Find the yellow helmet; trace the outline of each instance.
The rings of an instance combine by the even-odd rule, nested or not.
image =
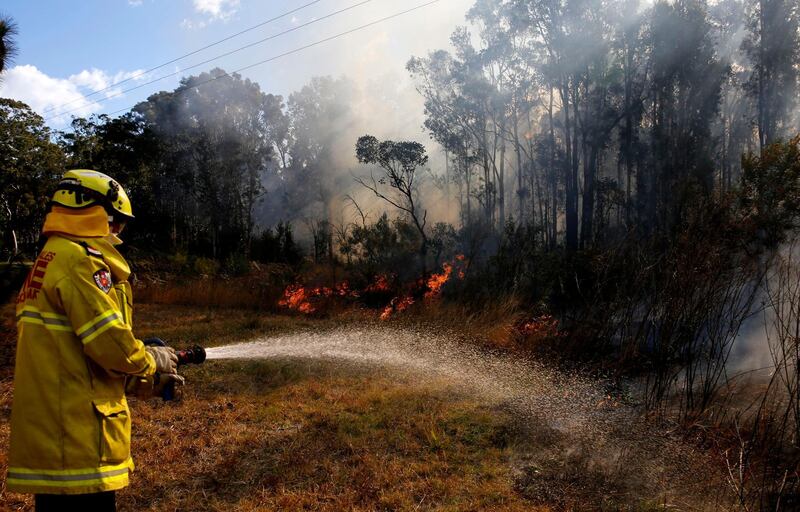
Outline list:
[[[92,170],[79,169],[66,172],[59,183],[53,196],[51,203],[69,208],[83,208],[95,205],[102,205],[110,215],[130,219],[134,218],[130,200],[124,189],[112,178],[102,173]]]

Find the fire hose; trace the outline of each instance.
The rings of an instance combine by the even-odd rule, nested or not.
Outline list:
[[[206,359],[206,352],[204,348],[198,345],[196,345],[191,348],[182,350],[176,350],[175,353],[178,357],[178,367],[190,364],[202,364]],[[169,401],[174,399],[175,395],[175,382],[171,381],[163,387],[161,396],[164,401]],[[149,338],[142,341],[147,346],[159,346],[166,347],[168,344],[159,338]],[[158,373],[155,376],[154,385],[158,385],[161,377]]]

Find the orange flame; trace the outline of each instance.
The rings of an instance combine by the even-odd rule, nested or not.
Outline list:
[[[397,277],[393,274],[379,274],[374,280],[361,291],[351,289],[349,282],[343,281],[337,284],[333,288],[323,287],[308,288],[299,283],[287,286],[282,297],[278,302],[279,306],[306,314],[312,314],[318,312],[320,299],[336,297],[345,298],[359,298],[364,293],[382,293],[391,292],[394,288],[393,282]],[[438,297],[441,293],[442,288],[454,274],[460,279],[464,279],[467,266],[467,261],[464,255],[459,254],[455,256],[452,262],[445,262],[442,266],[442,271],[431,275],[426,279],[418,279],[415,286],[418,291],[425,290],[424,299],[432,299]],[[380,316],[381,320],[386,320],[394,314],[407,310],[416,300],[410,295],[400,295],[393,298],[389,304],[383,309]]]
[[[407,296],[405,297],[396,297],[391,300],[390,304],[385,307],[381,315],[380,314],[380,319],[385,321],[390,318],[392,314],[396,312],[398,313],[404,311],[414,304],[414,300],[413,297]]]
[[[367,286],[364,291],[367,292],[384,292],[391,291],[391,286],[389,277],[383,274],[376,276],[375,281]]]
[[[455,256],[455,262],[458,266],[458,270],[457,275],[460,280],[464,280],[466,276],[466,258],[464,254],[460,254]]]
[[[308,302],[308,293],[306,288],[299,284],[289,285],[284,292],[283,298],[278,302],[279,306],[304,312],[313,312],[313,309]],[[312,311],[305,311],[309,309]]]
[[[285,290],[283,298],[279,300],[278,305],[289,309],[298,311],[305,314],[310,314],[314,313],[319,309],[314,305],[314,301],[324,298],[335,296],[344,297],[358,297],[358,292],[350,290],[349,282],[343,281],[333,289],[326,287],[307,288],[300,284],[289,285]]]
[[[550,315],[545,314],[523,323],[519,328],[520,333],[528,338],[537,339],[543,339],[563,336],[565,334],[559,330],[559,321]]]
[[[427,286],[428,290],[425,294],[425,298],[429,299],[439,295],[441,291],[442,286],[448,281],[453,270],[452,264],[448,263],[443,263],[443,272],[438,274],[432,274],[427,281]]]

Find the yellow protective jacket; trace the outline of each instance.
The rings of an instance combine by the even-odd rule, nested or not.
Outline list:
[[[95,220],[56,210],[47,217],[44,233],[49,236],[18,297],[16,310],[18,331],[7,487],[9,491],[27,493],[76,494],[115,490],[127,486],[129,471],[134,467],[130,454],[130,415],[125,396],[126,377],[150,377],[155,371],[155,362],[131,332],[131,288],[128,282],[129,266],[109,241],[101,236],[77,236],[69,232],[95,235],[107,230],[107,218],[104,211],[91,212]]]

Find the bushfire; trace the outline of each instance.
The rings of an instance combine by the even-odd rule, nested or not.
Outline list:
[[[343,280],[333,288],[325,287],[307,287],[299,283],[288,286],[278,304],[279,306],[305,314],[313,314],[318,312],[323,301],[335,297],[356,299],[367,293],[382,293],[391,292],[393,288],[391,281],[394,277],[381,274],[376,276],[374,280],[360,291],[351,289],[349,282]],[[450,262],[445,262],[442,266],[442,271],[432,274],[425,279],[417,279],[409,293],[395,296],[383,309],[380,315],[381,320],[388,320],[393,314],[403,312],[417,302],[420,296],[425,300],[431,300],[440,296],[444,285],[455,275],[462,280],[466,277],[467,260],[464,255],[458,255]]]
[[[288,286],[284,292],[283,298],[279,300],[278,305],[289,309],[298,311],[305,314],[312,314],[318,311],[318,304],[322,299],[336,296],[341,297],[352,297],[357,298],[359,293],[350,289],[349,283],[345,281],[338,283],[335,288],[323,287],[308,288],[300,284],[295,284]]]
[[[404,311],[414,304],[415,300],[414,301],[413,297],[408,296],[406,297],[395,297],[391,300],[389,305],[386,306],[380,316],[380,320],[386,320],[390,318],[393,313],[398,313]]]
[[[565,335],[559,328],[559,321],[551,315],[545,314],[524,322],[518,326],[519,332],[529,340],[550,339]]]

